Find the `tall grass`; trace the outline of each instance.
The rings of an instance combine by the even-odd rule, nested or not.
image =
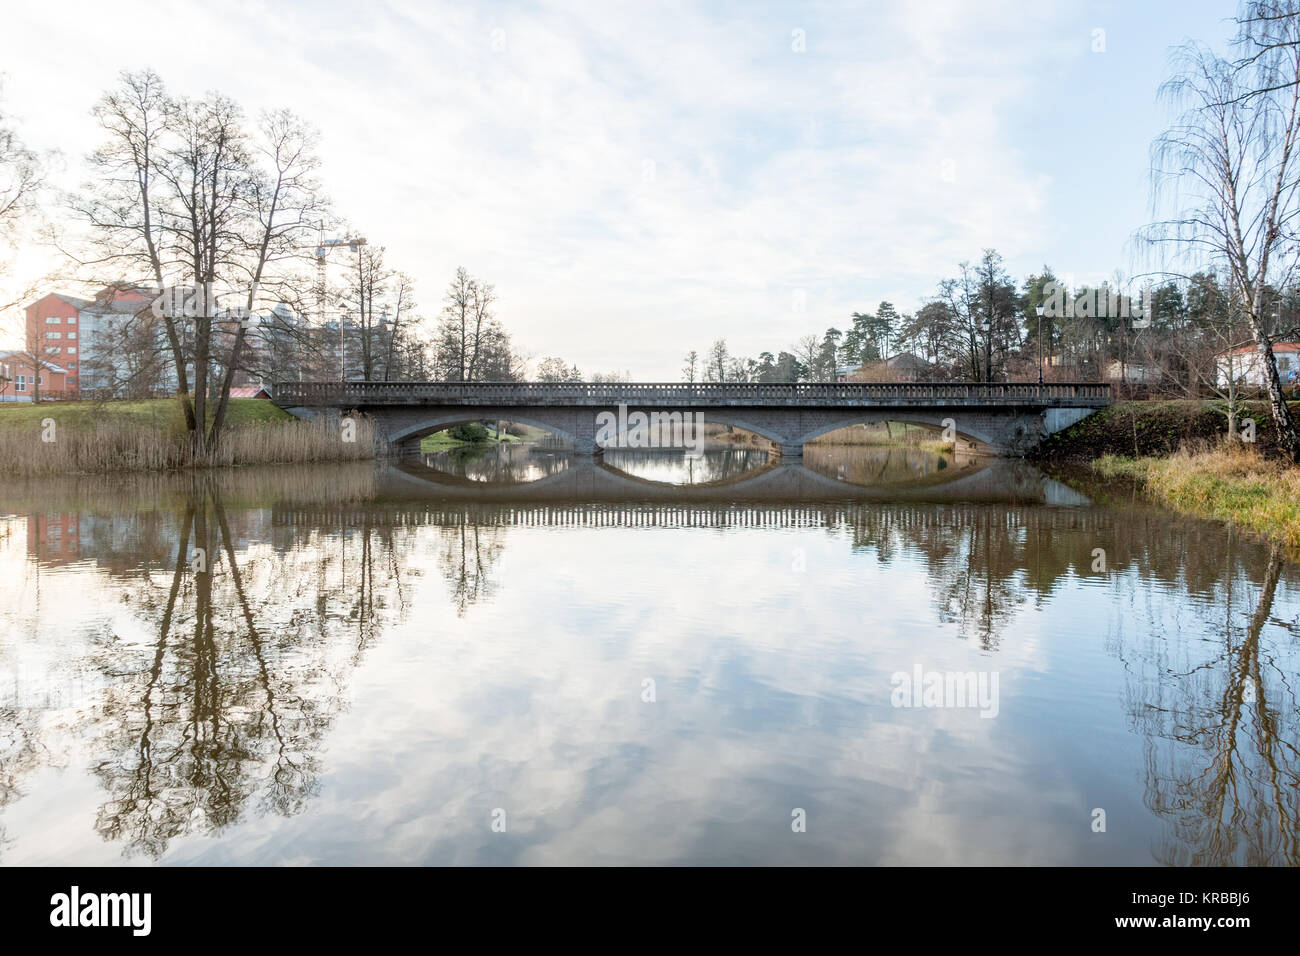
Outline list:
[[[1284,544],[1293,554],[1300,552],[1300,469],[1260,455],[1253,447],[1238,443],[1204,444],[1184,448],[1168,457],[1131,459],[1108,455],[1098,459],[1092,468],[1103,477],[1130,477],[1138,480],[1152,497],[1179,511],[1195,516],[1228,521],[1259,535]]]
[[[346,441],[338,425],[295,420],[243,425],[226,431],[215,453],[195,456],[186,432],[149,426],[120,419],[105,419],[83,427],[55,426],[51,435],[40,427],[0,426],[0,475],[24,476],[90,474],[130,471],[164,472],[191,468],[370,460],[387,453],[387,444],[368,419],[354,418],[354,441]]]

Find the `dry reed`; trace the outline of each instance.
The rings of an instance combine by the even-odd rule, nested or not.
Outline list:
[[[294,420],[243,425],[226,431],[216,452],[199,457],[194,454],[187,434],[113,419],[97,422],[88,428],[55,427],[51,434],[40,428],[0,427],[0,475],[22,476],[96,474],[127,471],[164,472],[196,468],[368,460],[388,454],[388,445],[369,420],[357,417],[352,441],[346,441],[338,425]]]
[[[1215,445],[1204,443],[1184,447],[1169,457],[1132,459],[1105,456],[1094,463],[1094,470],[1106,477],[1128,476],[1137,479],[1153,497],[1183,513],[1230,522],[1259,535],[1285,544],[1293,553],[1300,549],[1300,468],[1261,456],[1252,446],[1227,442]]]

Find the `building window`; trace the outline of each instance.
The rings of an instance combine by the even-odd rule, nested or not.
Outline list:
[[[77,351],[76,347],[71,347],[71,346],[67,348],[67,354],[72,355],[76,355]]]
[[[67,317],[67,324],[76,324],[78,319],[74,316],[75,317]]]
[[[15,392],[26,392],[26,376],[21,374],[16,376],[15,383]]]
[[[76,332],[72,332],[68,332],[66,337],[70,340],[74,340],[77,336]]]
[[[62,339],[62,332],[47,332],[45,337],[48,339]]]
[[[45,318],[45,324],[60,324],[62,321],[61,317],[55,316],[49,316]]]

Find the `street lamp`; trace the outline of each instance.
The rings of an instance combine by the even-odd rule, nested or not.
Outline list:
[[[1044,305],[1038,305],[1036,310],[1038,321],[1038,329],[1037,333],[1038,345],[1038,385],[1041,387],[1043,383],[1043,367],[1042,344],[1042,320],[1045,310]]]
[[[345,333],[346,311],[348,303],[341,300],[338,304],[338,312],[340,320],[340,330],[339,334],[340,348],[340,383],[346,383],[346,354]]]

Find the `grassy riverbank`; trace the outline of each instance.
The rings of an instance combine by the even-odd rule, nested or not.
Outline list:
[[[52,419],[60,426],[87,428],[100,421],[114,421],[181,431],[184,426],[183,408],[177,399],[160,399],[112,401],[70,401],[48,402],[37,405],[29,403],[0,403],[0,428],[29,426],[39,429],[46,418]],[[268,400],[232,397],[227,412],[227,425],[233,428],[248,424],[293,421],[293,417]]]
[[[451,429],[436,432],[421,439],[420,449],[423,454],[435,453],[456,448],[492,445],[499,444],[517,444],[531,439],[504,432],[499,435],[494,430],[489,428],[487,437],[480,442],[469,441],[453,437]]]
[[[1093,471],[1104,478],[1133,478],[1150,497],[1182,513],[1204,518],[1222,520],[1282,544],[1294,553],[1300,550],[1300,469],[1264,456],[1249,447],[1227,444],[1200,451],[1183,450],[1167,457],[1127,458],[1107,455],[1093,463]]]
[[[1239,433],[1247,418],[1255,421],[1255,443],[1228,442],[1224,403],[1218,401],[1122,401],[1047,439],[1031,456],[1048,465],[1083,465],[1097,478],[1131,480],[1144,497],[1188,516],[1224,521],[1285,546],[1292,554],[1300,555],[1300,470],[1282,458],[1268,408],[1263,401],[1243,403],[1238,416]],[[1300,418],[1300,404],[1292,403],[1292,412]]]
[[[351,441],[345,441],[338,424],[299,421],[264,399],[232,399],[218,453],[196,461],[189,444],[182,407],[175,398],[139,401],[103,402],[65,402],[0,406],[0,456],[9,475],[26,476],[144,471],[161,472],[198,467],[221,467],[373,459],[386,447],[367,420],[357,419]]]

